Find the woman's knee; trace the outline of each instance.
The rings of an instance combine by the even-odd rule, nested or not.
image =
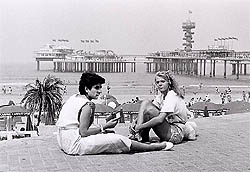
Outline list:
[[[146,107],[151,104],[152,104],[152,101],[148,100],[143,100],[141,104],[141,106]]]
[[[146,116],[150,118],[151,118],[155,117],[159,115],[159,110],[153,106],[149,106],[145,108],[144,112],[144,116]]]
[[[148,119],[152,119],[151,118],[159,115],[159,110],[153,105],[152,101],[148,100],[144,100],[141,104],[141,109],[143,113],[140,114],[142,115]]]

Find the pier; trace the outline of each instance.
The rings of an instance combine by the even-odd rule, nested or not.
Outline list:
[[[72,48],[60,45],[58,46],[50,44],[46,44],[45,46],[38,51],[35,52],[35,57],[37,64],[37,70],[40,70],[40,62],[52,62],[54,66],[53,68],[54,72],[78,72],[89,71],[101,73],[114,73],[127,72],[130,68],[130,72],[136,72],[136,64],[135,59],[131,60],[127,60],[122,57],[117,55],[111,50],[99,50],[95,52],[80,50],[76,51]]]
[[[208,75],[211,77],[216,77],[216,62],[220,61],[223,62],[224,78],[227,78],[227,69],[228,65],[232,65],[232,75],[236,75],[236,79],[239,79],[240,74],[246,75],[250,73],[250,52],[237,52],[231,51],[225,50],[227,51],[204,50],[199,51],[193,51],[188,53],[184,52],[160,52],[157,54],[152,54],[151,56],[147,56],[148,61],[145,62],[146,66],[146,72],[152,72],[154,73],[160,70],[171,70],[173,73],[178,74],[197,75],[204,76]],[[207,65],[209,65],[209,73],[207,70]]]
[[[182,50],[170,51],[159,51],[155,53],[151,53],[148,55],[117,55],[110,50],[107,51],[103,50],[96,53],[78,51],[74,52],[72,48],[68,48],[63,46],[55,47],[52,45],[46,45],[46,47],[37,52],[35,57],[37,64],[37,70],[40,70],[40,62],[53,62],[53,72],[78,72],[89,71],[101,73],[113,73],[136,72],[138,62],[139,63],[145,63],[146,72],[150,73],[154,73],[160,70],[170,70],[175,74],[198,75],[203,76],[216,77],[216,70],[218,62],[223,64],[223,77],[227,78],[229,67],[231,71],[231,75],[235,75],[237,80],[242,75],[248,75],[250,72],[250,51],[246,51],[238,52],[220,47],[204,50],[198,50],[186,51]]]

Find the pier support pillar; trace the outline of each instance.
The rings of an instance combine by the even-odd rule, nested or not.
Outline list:
[[[37,61],[37,71],[41,70],[40,69],[40,61]]]
[[[235,75],[236,73],[236,64],[232,64],[232,75]]]
[[[247,64],[244,64],[244,75],[247,75]]]
[[[210,60],[210,77],[212,77],[213,64],[213,62],[214,61]]]
[[[236,66],[237,70],[236,77],[237,75],[236,79],[239,79],[240,66],[240,64],[238,60],[237,63],[237,68]]]
[[[204,66],[203,73],[205,77],[206,74],[206,60],[204,60]]]
[[[200,60],[200,77],[202,74],[202,60]]]
[[[53,63],[53,68],[54,66],[53,71],[56,72],[56,64],[58,63],[54,62]]]
[[[224,62],[224,78],[226,78],[226,59]]]
[[[215,77],[216,67],[216,60],[214,60],[213,63],[213,77]]]

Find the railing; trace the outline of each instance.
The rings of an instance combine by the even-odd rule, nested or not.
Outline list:
[[[235,52],[231,50],[229,52],[228,50],[224,51],[211,51],[201,50],[203,51],[187,52],[175,52],[161,51],[154,53],[150,53],[148,57],[152,58],[157,57],[193,57],[205,59],[218,58],[224,58],[222,59],[228,58],[241,59],[250,60],[250,52]]]

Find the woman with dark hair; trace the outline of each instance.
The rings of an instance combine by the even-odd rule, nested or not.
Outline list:
[[[150,140],[149,136],[149,132],[151,128],[154,130],[155,134],[159,137],[160,141],[166,141],[171,142],[175,144],[181,143],[184,137],[185,124],[187,121],[187,116],[189,112],[186,106],[184,101],[184,97],[178,86],[178,84],[170,72],[171,71],[158,71],[155,76],[155,84],[160,94],[156,96],[153,101],[146,100],[142,102],[138,115],[136,123],[130,127],[130,131],[132,138],[142,142],[147,142]]]
[[[94,73],[84,72],[81,77],[79,84],[79,93],[74,95],[69,98],[63,106],[61,110],[57,124],[59,131],[57,139],[60,147],[64,152],[68,154],[79,155],[91,154],[108,153],[126,153],[132,151],[145,151],[168,150],[173,147],[173,144],[169,142],[156,143],[152,144],[146,144],[131,140],[124,136],[112,133],[104,134],[105,130],[109,128],[114,128],[118,122],[118,119],[113,119],[104,124],[97,127],[90,127],[93,123],[94,119],[95,104],[90,100],[97,99],[101,92],[102,84],[105,84],[105,79],[98,75]]]

